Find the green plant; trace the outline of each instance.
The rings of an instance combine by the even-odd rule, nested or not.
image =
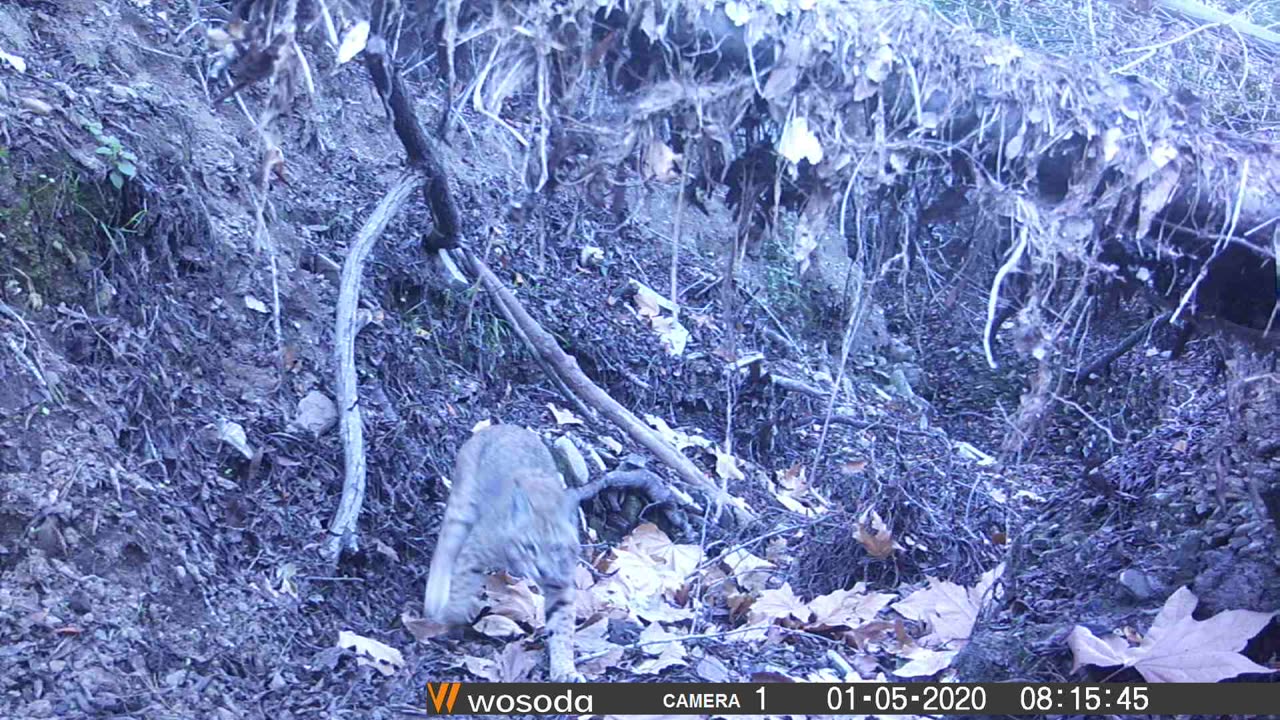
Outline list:
[[[763,241],[763,263],[766,301],[774,311],[784,314],[801,313],[806,308],[802,291],[803,285],[797,274],[790,249],[784,242],[784,232],[769,233]]]
[[[99,143],[95,153],[106,158],[112,167],[109,173],[109,179],[114,187],[118,190],[122,189],[125,179],[133,179],[137,173],[136,163],[138,159],[133,152],[124,148],[121,142],[116,136],[105,133],[102,125],[96,122],[88,123],[87,129]]]

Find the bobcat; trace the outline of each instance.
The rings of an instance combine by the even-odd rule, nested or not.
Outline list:
[[[570,495],[566,492],[553,457],[537,434],[514,425],[493,425],[476,433],[460,448],[455,461],[452,488],[431,564],[424,600],[426,619],[451,625],[465,624],[475,618],[475,600],[485,571],[502,568],[535,581],[546,598],[550,674],[553,681],[581,681],[574,664],[572,636],[575,622],[573,571],[580,548]]]

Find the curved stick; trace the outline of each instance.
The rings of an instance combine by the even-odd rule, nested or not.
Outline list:
[[[356,528],[365,492],[367,465],[364,451],[362,416],[358,401],[358,382],[355,361],[355,339],[360,327],[357,323],[357,310],[364,262],[372,248],[391,220],[426,181],[425,177],[414,168],[401,173],[361,228],[352,244],[343,266],[336,312],[335,338],[336,398],[339,414],[339,429],[344,451],[344,480],[342,496],[321,551],[326,560],[336,561],[344,551],[358,551]]]

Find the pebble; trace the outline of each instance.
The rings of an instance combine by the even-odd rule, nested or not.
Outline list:
[[[1152,581],[1146,573],[1138,569],[1130,568],[1121,572],[1119,576],[1119,583],[1137,599],[1143,601],[1151,599],[1156,593]]]

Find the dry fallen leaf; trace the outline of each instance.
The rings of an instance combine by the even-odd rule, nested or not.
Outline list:
[[[733,676],[723,661],[713,655],[704,655],[698,658],[694,668],[697,675],[704,680],[714,683],[722,683],[729,682]]]
[[[897,597],[894,593],[867,593],[865,582],[859,582],[851,589],[838,590],[816,598],[807,605],[813,614],[812,628],[841,627],[855,628],[874,619],[876,615]]]
[[[350,631],[342,630],[339,634],[337,646],[343,649],[349,649],[357,653],[357,663],[362,666],[371,666],[385,676],[390,676],[398,669],[404,666],[403,657],[399,650],[378,641],[362,636]]]
[[[897,624],[902,621],[894,622],[882,620],[875,620],[844,632],[841,636],[847,644],[851,645],[863,652],[867,652],[874,646],[882,645],[896,637]]]
[[[545,599],[542,595],[534,593],[532,584],[529,580],[513,578],[505,573],[497,573],[486,578],[484,587],[486,602],[494,614],[506,617],[518,623],[537,628],[544,624],[544,609]]]
[[[560,407],[553,403],[548,403],[547,405],[555,420],[558,425],[568,425],[575,424],[580,425],[584,422],[571,411]]]
[[[233,421],[220,420],[216,426],[219,439],[231,446],[247,459],[252,459],[255,453],[247,441],[247,435],[244,429],[240,424]]]
[[[867,509],[859,519],[855,533],[856,538],[873,558],[884,560],[889,558],[897,547],[891,532],[884,521],[874,509]]]
[[[401,621],[407,630],[420,642],[426,642],[431,639],[448,633],[450,629],[448,625],[441,623],[436,623],[402,612]]]
[[[633,299],[638,314],[652,317],[660,314],[661,310],[673,312],[677,309],[676,305],[652,288],[640,282],[632,280],[631,285],[635,291]]]
[[[1191,617],[1199,599],[1184,586],[1175,591],[1168,599],[1140,644],[1131,648],[1124,639],[1114,635],[1100,639],[1085,627],[1077,625],[1067,639],[1075,657],[1073,671],[1084,665],[1135,667],[1148,682],[1216,682],[1246,673],[1272,673],[1276,671],[1257,664],[1238,652],[1267,625],[1275,614],[1244,610],[1225,610],[1203,622]]]
[[[958,654],[958,650],[946,650],[942,651],[932,650],[920,647],[915,647],[903,654],[910,661],[892,672],[895,675],[906,678],[925,677],[934,675],[948,667]]]
[[[748,615],[748,623],[752,625],[793,620],[801,622],[808,622],[811,612],[807,604],[795,595],[788,582],[780,588],[762,592],[752,605]]]
[[[716,457],[716,472],[719,477],[726,480],[742,480],[746,478],[738,466],[738,459],[730,453],[721,451],[718,447],[713,450]]]
[[[344,33],[337,54],[337,64],[341,65],[349,61],[366,48],[371,25],[366,21],[359,21]]]
[[[504,639],[508,639],[522,636],[526,633],[517,622],[503,615],[491,614],[479,619],[473,626],[475,630],[489,637]]]
[[[589,268],[596,267],[603,263],[605,255],[603,249],[597,246],[585,245],[580,248],[579,259],[579,265],[584,268]]]
[[[226,47],[232,43],[234,39],[231,34],[220,28],[211,28],[206,31],[206,37],[211,47],[216,50],[220,50]]]
[[[601,618],[595,622],[577,630],[574,637],[577,661],[577,670],[590,678],[598,677],[608,669],[617,665],[624,655],[624,648],[608,641],[606,637],[609,623],[608,618]]]
[[[757,594],[765,590],[766,583],[776,569],[775,564],[758,557],[743,549],[739,549],[726,554],[721,561],[722,565],[726,572],[732,575],[733,581],[743,589]],[[709,583],[710,577],[704,577],[704,584]]]
[[[798,266],[797,273],[802,276],[807,272],[812,254],[817,249],[822,238],[826,236],[828,228],[827,212],[832,202],[831,194],[824,192],[811,194],[796,224],[793,248],[793,260]],[[817,160],[809,159],[814,165],[822,159],[819,152]]]
[[[877,84],[882,82],[887,78],[894,63],[894,56],[891,46],[882,43],[878,48],[874,55],[868,60],[865,73],[867,80]]]
[[[670,667],[686,665],[686,651],[684,646],[678,639],[679,635],[671,633],[655,622],[646,627],[640,634],[641,651],[649,656],[633,665],[633,670],[640,674],[657,674]]]
[[[678,164],[681,160],[681,156],[673,152],[671,148],[660,140],[654,140],[648,146],[645,153],[641,169],[643,178],[647,180],[654,179],[660,182],[671,182],[679,178],[680,174]]]
[[[523,641],[515,641],[507,644],[499,654],[493,659],[465,656],[462,665],[473,675],[492,682],[519,682],[527,680],[531,671],[539,665],[543,657],[542,653],[525,649]]]
[[[713,447],[711,441],[700,435],[692,435],[673,429],[663,418],[650,414],[646,414],[643,419],[667,442],[680,451],[689,447],[708,448]]]
[[[793,494],[801,494],[808,489],[807,470],[803,464],[798,463],[789,468],[781,470],[775,472],[775,482],[779,488]]]
[[[817,137],[809,127],[807,117],[793,117],[785,126],[777,147],[777,152],[790,162],[798,165],[801,160],[808,160],[811,164],[816,165],[822,161],[824,153],[821,143]]]
[[[979,612],[988,600],[996,581],[1003,573],[1004,565],[1000,564],[992,570],[984,573],[975,586],[967,589],[954,583],[929,577],[929,587],[917,591],[892,606],[893,610],[909,619],[926,623],[931,629],[930,633],[919,640],[920,646],[936,648],[948,647],[958,649],[970,636]]]
[[[243,299],[245,307],[250,310],[263,314],[269,314],[270,312],[264,302],[251,295],[245,295]]]
[[[20,56],[8,53],[0,48],[0,60],[4,61],[14,68],[17,72],[21,74],[26,72],[27,66],[25,59]]]
[[[686,578],[693,573],[704,558],[702,550],[698,545],[676,543],[653,523],[642,523],[620,543],[618,550],[635,554],[646,559],[652,572],[656,575],[664,591],[673,591],[683,587]]]
[[[665,351],[673,357],[681,356],[687,346],[690,336],[689,331],[674,317],[652,317],[650,321],[651,326],[658,335]]]
[[[841,464],[840,469],[844,475],[849,476],[863,472],[868,465],[868,461],[865,459],[858,459]]]

